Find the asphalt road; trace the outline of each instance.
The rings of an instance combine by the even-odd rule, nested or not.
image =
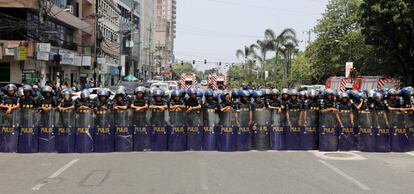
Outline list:
[[[221,153],[217,152],[181,152],[177,153],[167,152],[87,154],[0,154],[0,193],[8,194],[15,193],[71,193],[84,194],[163,193],[185,194],[193,193],[294,193],[414,193],[414,154],[402,153],[366,153],[354,152],[345,155],[337,154],[329,157],[323,153],[315,152],[250,152]]]

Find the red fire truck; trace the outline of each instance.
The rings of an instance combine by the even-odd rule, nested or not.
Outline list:
[[[326,88],[329,89],[333,89],[344,92],[348,89],[359,90],[383,89],[385,88],[390,89],[400,89],[401,84],[400,80],[388,77],[378,76],[358,76],[354,78],[350,77],[329,77],[326,83]]]
[[[217,73],[210,75],[208,78],[208,84],[212,89],[216,90],[220,87],[219,86],[225,87],[227,84],[227,78],[225,74],[221,73]]]
[[[188,73],[184,73],[181,75],[179,83],[180,83],[180,88],[183,89],[187,89],[191,87],[196,87],[197,85],[197,83],[196,74],[191,72],[186,72]]]

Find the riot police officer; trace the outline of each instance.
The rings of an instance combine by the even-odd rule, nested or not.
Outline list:
[[[43,112],[46,112],[51,110],[57,107],[57,100],[54,96],[53,93],[53,89],[49,86],[45,86],[42,91],[42,95],[39,100],[39,110]]]
[[[302,117],[300,109],[301,111],[302,107],[302,103],[298,98],[298,93],[295,89],[291,89],[289,94],[290,98],[286,103],[286,113],[287,125],[291,127],[294,126],[294,127],[298,127],[301,122]]]
[[[283,106],[286,104],[289,99],[289,89],[285,88],[283,88],[281,94],[282,94],[281,99],[281,100],[283,104]]]
[[[29,85],[24,85],[23,88],[23,96],[20,97],[20,108],[25,109],[30,109],[37,108],[38,103],[37,102],[36,98],[32,95],[33,93],[32,87]]]
[[[146,92],[145,88],[141,86],[140,86],[136,88],[135,88],[134,92],[135,96],[132,98],[131,99],[131,108],[136,112],[142,112],[148,109],[148,100],[145,96]]]
[[[94,107],[94,103],[90,98],[90,94],[89,90],[85,89],[83,90],[82,90],[80,94],[80,98],[76,99],[75,104],[75,108],[77,112],[79,112],[83,110],[87,110],[95,108]]]
[[[2,98],[0,104],[0,109],[6,113],[7,114],[11,114],[13,111],[14,110],[20,107],[19,100],[19,99],[16,93],[17,93],[17,89],[16,85],[12,84],[8,84],[5,88],[6,88],[6,94],[2,96]]]
[[[168,108],[168,104],[166,100],[164,98],[164,91],[163,91],[159,89],[155,89],[153,92],[153,98],[150,103],[149,109],[153,110],[152,111],[151,124],[159,126],[164,126],[165,124],[165,115],[164,111]]]
[[[170,110],[176,111],[180,111],[185,109],[185,103],[183,99],[182,98],[182,91],[178,90],[173,90],[171,94],[171,98],[168,104]]]
[[[327,89],[325,92],[325,98],[320,101],[320,105],[319,129],[320,127],[319,134],[319,150],[324,151],[336,151],[338,148],[338,138],[336,134],[337,119],[336,115],[338,111],[336,108],[335,91],[331,89]]]
[[[252,129],[254,133],[253,138],[253,147],[257,150],[268,150],[270,146],[269,126],[270,122],[270,110],[268,109],[268,105],[264,98],[264,95],[262,91],[258,90],[256,90],[253,94],[253,100],[251,104],[251,106],[253,125]]]
[[[129,107],[129,102],[130,102],[127,98],[127,96],[124,89],[123,88],[119,88],[116,92],[114,97],[113,104],[113,109],[116,110],[127,110]]]
[[[62,98],[58,104],[58,110],[62,112],[74,109],[75,107],[75,102],[74,102],[71,97],[72,93],[73,92],[69,89],[64,89],[66,90],[62,90]]]
[[[201,102],[197,97],[197,93],[196,89],[192,88],[189,88],[187,92],[188,96],[187,101],[186,99],[185,104],[187,108],[187,112],[198,111],[196,110],[201,109]]]

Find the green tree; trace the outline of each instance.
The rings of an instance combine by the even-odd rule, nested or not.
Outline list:
[[[380,69],[386,74],[396,76],[403,76],[404,80],[410,85],[414,84],[414,4],[412,0],[364,0],[361,6],[360,13],[360,21],[362,28],[362,33],[365,37],[366,43],[375,47],[375,52],[379,60]]]
[[[276,72],[276,69],[279,64],[281,64],[283,69],[283,75],[285,79],[287,78],[292,57],[296,53],[297,49],[296,48],[298,44],[298,40],[297,39],[295,30],[291,28],[285,28],[280,34],[276,35],[274,31],[270,29],[265,30],[265,40],[270,41],[272,44],[272,50],[275,54],[274,61],[274,68],[271,72]],[[283,60],[279,60],[277,59],[282,59],[283,57]]]
[[[181,74],[189,72],[195,72],[197,71],[193,68],[192,64],[188,63],[180,64],[182,63],[172,64],[172,75],[173,79],[177,80],[178,79],[181,77]]]
[[[345,74],[345,63],[349,61],[354,62],[354,67],[358,68],[361,73],[365,75],[373,75],[378,74],[378,71],[374,65],[378,63],[372,47],[364,42],[364,37],[361,33],[361,28],[359,20],[358,10],[363,0],[331,0],[327,6],[326,11],[313,29],[317,36],[317,39],[307,47],[305,54],[315,71],[313,75],[313,80],[319,83],[324,83],[328,76],[339,76]]]

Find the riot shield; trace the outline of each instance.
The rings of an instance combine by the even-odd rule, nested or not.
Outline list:
[[[168,128],[168,150],[171,151],[185,151],[187,148],[187,140],[186,131],[185,133],[186,128],[184,122],[185,115],[185,111],[181,110],[170,110],[169,113],[169,121],[170,125]]]
[[[301,149],[300,142],[301,144],[300,137],[300,121],[299,123],[300,117],[300,113],[301,113],[299,109],[289,109],[291,110],[287,110],[287,113],[290,121],[290,125],[286,126],[286,149],[289,150],[299,150]]]
[[[162,110],[152,110],[151,119],[151,128],[152,132],[151,141],[151,150],[154,151],[166,151],[167,149],[167,128],[168,124],[167,119],[167,111],[169,110],[160,111]]]
[[[203,135],[201,123],[202,119],[201,114],[201,110],[193,110],[189,112],[186,112],[187,124],[186,128],[187,134],[187,149],[190,150],[198,150],[196,151],[202,150],[203,140]]]
[[[300,145],[302,150],[313,150],[318,149],[318,131],[317,133],[318,125],[318,118],[319,112],[315,109],[311,109],[307,110],[303,110],[303,118],[302,120],[303,124],[301,124]]]
[[[74,110],[65,110],[67,111],[63,111],[59,112],[60,117],[57,128],[56,135],[56,151],[59,153],[71,153],[75,152],[75,136],[76,132],[75,127],[75,115]]]
[[[132,114],[133,134],[134,132],[133,141],[134,151],[147,151],[151,150],[151,141],[152,129],[149,125],[149,118],[151,118],[151,111],[149,110],[146,110],[142,111],[138,111],[140,112],[134,111]]]
[[[93,126],[94,122],[94,118],[93,113],[91,109],[86,109],[82,110],[79,110],[81,111],[77,114],[75,128],[76,133],[75,134],[75,151],[79,153],[86,153],[93,152],[94,144],[93,133],[94,135],[94,130]]]
[[[338,142],[338,150],[343,151],[357,150],[358,149],[357,142],[357,137],[356,128],[353,124],[352,126],[351,118],[351,114],[353,114],[353,111],[349,110],[341,110],[338,114],[339,118],[343,125],[343,127],[339,126],[338,131],[339,131]]]
[[[408,133],[406,128],[405,127],[404,119],[404,115],[402,112],[396,111],[390,111],[388,115],[389,120],[391,127],[390,131],[391,133],[391,148],[393,152],[407,152],[409,147]]]
[[[94,148],[94,152],[113,152],[114,150],[114,132],[113,121],[114,119],[112,111],[107,109],[103,109],[99,110],[99,108],[95,113],[95,125],[94,142],[95,146]]]
[[[115,140],[115,151],[118,152],[129,152],[133,150],[133,128],[130,121],[131,115],[132,114],[131,110],[114,110]]]
[[[263,109],[255,109],[255,111],[253,111],[253,120],[254,124],[253,129],[253,145],[254,149],[262,151],[271,149],[270,148],[270,137],[269,128],[271,119],[270,110],[266,108],[261,108]]]
[[[370,152],[374,152],[375,150],[375,137],[376,133],[374,132],[373,123],[374,114],[372,111],[366,110],[361,110],[359,111],[358,112],[358,127],[359,125],[358,132],[358,149],[361,151]]]
[[[18,143],[19,131],[20,113],[20,109],[14,109],[12,113],[8,114],[4,113],[3,118],[3,126],[1,126],[0,137],[0,152],[17,152]]]
[[[224,151],[228,152],[231,151],[236,151],[236,140],[237,136],[236,132],[238,131],[238,127],[236,125],[236,115],[234,111],[230,111],[232,112],[222,112],[220,115],[220,126],[218,130],[219,131],[217,143],[217,147],[219,151]]]
[[[407,151],[414,151],[414,111],[407,111],[409,112],[405,113],[404,118],[405,123],[405,127],[407,131],[408,140],[408,144]]]
[[[252,138],[253,136],[251,128],[250,123],[249,109],[242,108],[237,111],[236,117],[238,126],[237,137],[237,151],[247,151],[252,149],[253,145]]]
[[[337,122],[336,113],[332,112],[328,111],[330,112],[320,112],[319,119],[319,150],[322,151],[337,151],[338,147],[338,139],[336,131],[337,131]]]
[[[20,132],[18,142],[18,152],[21,153],[33,153],[38,151],[38,140],[39,130],[38,126],[37,119],[36,119],[39,113],[35,110],[30,108],[24,108],[20,110],[21,116]]]
[[[280,111],[280,112],[276,110],[272,110],[271,115],[271,124],[270,139],[271,149],[274,150],[285,150],[286,148],[286,141],[285,132],[284,128],[286,127],[286,114],[285,110]]]
[[[373,123],[374,127],[373,127],[375,135],[375,151],[378,152],[390,152],[391,150],[391,138],[390,127],[388,123],[386,122],[388,118],[387,115],[388,115],[388,111],[376,111],[373,113],[374,118]]]
[[[215,109],[204,109],[203,112],[203,150],[212,151],[212,150],[216,150],[216,134],[217,126],[219,122],[219,118],[217,113]]]
[[[40,121],[39,142],[39,152],[54,152],[56,151],[55,146],[56,142],[55,141],[55,133],[56,129],[55,127],[57,123],[57,116],[59,112],[53,109],[52,110],[40,112]]]

